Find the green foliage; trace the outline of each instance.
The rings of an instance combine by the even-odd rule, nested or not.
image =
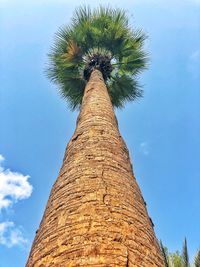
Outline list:
[[[160,240],[160,246],[163,257],[164,262],[164,266],[167,267],[200,267],[200,250],[198,250],[195,257],[192,265],[190,265],[188,253],[187,242],[187,240],[185,239],[183,244],[182,253],[181,253],[178,251],[171,253],[169,253],[167,248],[163,246],[162,242]]]
[[[111,67],[111,74],[103,75],[106,82],[113,106],[118,107],[123,107],[125,102],[134,100],[142,95],[142,91],[137,82],[137,76],[146,66],[147,57],[143,49],[143,44],[146,37],[142,31],[138,30],[132,31],[129,25],[125,11],[119,9],[105,8],[101,6],[99,8],[92,10],[88,7],[81,7],[76,10],[72,19],[71,25],[60,28],[55,37],[55,42],[49,55],[49,67],[47,71],[49,78],[58,85],[61,95],[66,98],[72,109],[78,108],[80,106],[87,81],[84,76],[84,72],[86,68],[90,63],[89,61],[94,53],[109,56]]]
[[[180,255],[179,251],[174,252],[176,253],[170,253],[169,256],[169,261],[170,265],[168,266],[173,267],[184,267],[183,262],[182,256]]]
[[[187,246],[187,242],[186,237],[183,244],[182,255],[183,263],[183,267],[189,267],[190,263],[189,265],[189,259]]]
[[[170,267],[169,265],[169,261],[168,263],[169,260],[168,259],[168,252],[167,248],[163,246],[162,241],[160,241],[160,246],[164,261],[164,263],[165,267]]]
[[[200,251],[199,249],[195,257],[194,263],[194,267],[200,267]]]

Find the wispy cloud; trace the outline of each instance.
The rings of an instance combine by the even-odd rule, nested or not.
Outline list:
[[[144,142],[140,143],[140,152],[146,156],[150,155],[149,154],[149,146],[147,142]]]
[[[14,222],[10,221],[6,221],[1,223],[0,224],[0,244],[3,245],[4,245],[9,248],[17,245],[21,245],[23,246],[28,243],[28,240],[24,238],[22,232],[20,228],[15,226]]]
[[[10,207],[19,200],[28,198],[31,194],[33,189],[31,185],[28,180],[30,178],[27,174],[26,176],[18,172],[14,172],[9,169],[5,169],[2,164],[5,159],[0,153],[0,213],[2,209],[6,209]],[[18,245],[25,245],[28,241],[23,236],[22,231],[20,227],[16,226],[14,222],[9,220],[7,218],[0,221],[0,245],[3,245],[9,248]]]
[[[13,205],[13,203],[17,202],[19,200],[24,199],[30,197],[30,196],[32,192],[32,187],[30,183],[28,182],[29,176],[24,176],[23,174],[16,172],[14,172],[8,169],[4,169],[2,166],[2,162],[4,161],[4,157],[0,154],[0,212],[2,208],[6,208]]]

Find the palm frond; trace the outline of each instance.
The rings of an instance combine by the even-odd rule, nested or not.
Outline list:
[[[123,108],[125,103],[128,101],[133,101],[140,97],[142,97],[142,90],[139,85],[136,79],[134,79],[128,75],[124,74],[120,75],[116,74],[116,75],[112,77],[110,81],[107,85],[109,94],[110,94],[112,105],[118,108]]]
[[[144,33],[140,30],[131,30],[126,13],[120,9],[113,9],[109,7],[105,7],[101,6],[93,10],[86,6],[83,6],[75,10],[70,26],[60,28],[56,34],[54,43],[49,54],[49,66],[47,70],[48,77],[59,86],[59,90],[69,103],[72,109],[79,107],[81,103],[85,85],[91,72],[95,67],[97,63],[90,65],[91,61],[98,57],[106,59],[100,61],[104,66],[101,70],[109,91],[112,102],[114,107],[123,107],[126,101],[132,101],[141,96],[141,89],[137,82],[136,75],[146,68],[147,56],[143,49],[143,44],[146,37]],[[84,75],[87,71],[87,75]]]

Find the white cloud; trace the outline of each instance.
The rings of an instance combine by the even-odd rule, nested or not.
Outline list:
[[[4,161],[4,157],[0,154],[0,162],[3,161]]]
[[[28,241],[24,238],[21,230],[15,226],[14,222],[10,221],[6,221],[1,223],[0,224],[0,245],[4,245],[8,247],[9,248],[18,245],[23,245],[27,244]]]
[[[149,155],[149,146],[147,142],[143,142],[141,143],[140,144],[140,152],[146,156]]]
[[[3,167],[2,169],[1,165],[4,160],[4,158],[0,153],[0,172],[4,171],[3,170]]]
[[[29,177],[27,174],[26,176],[18,172],[14,172],[9,169],[5,169],[2,164],[5,159],[0,153],[0,211],[7,208],[11,206],[18,201],[30,197],[32,190],[32,185],[28,181]],[[0,222],[0,245],[3,245],[9,248],[18,245],[24,246],[28,241],[23,236],[22,230],[12,221],[5,219]]]
[[[5,170],[2,166],[2,162],[4,161],[4,157],[0,154],[0,212],[2,208],[6,208],[13,205],[13,203],[17,202],[19,200],[29,198],[32,192],[32,187],[30,183],[28,182],[29,176],[25,176],[22,174],[17,172],[13,172],[8,169]]]

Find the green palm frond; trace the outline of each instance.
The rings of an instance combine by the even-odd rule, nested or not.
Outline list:
[[[124,74],[120,75],[116,74],[116,75],[112,77],[110,81],[107,85],[108,91],[110,95],[113,106],[117,107],[118,108],[123,108],[125,103],[128,101],[132,101],[139,97],[142,97],[142,91],[137,81],[132,78],[131,76]]]
[[[137,81],[137,75],[146,68],[147,56],[143,50],[143,46],[146,36],[142,31],[138,30],[132,31],[129,25],[126,13],[120,9],[113,9],[109,7],[102,7],[92,10],[88,7],[84,6],[76,9],[70,25],[59,29],[55,37],[55,42],[51,49],[49,56],[49,65],[47,72],[49,78],[58,85],[61,94],[68,102],[72,109],[78,108],[81,103],[85,86],[93,69],[98,68],[102,73],[105,81],[114,107],[123,107],[126,101],[132,101],[143,95]]]

